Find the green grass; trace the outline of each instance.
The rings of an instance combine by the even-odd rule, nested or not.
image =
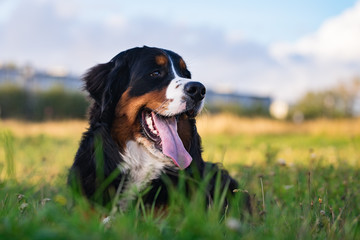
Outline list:
[[[81,197],[72,195],[66,185],[66,175],[78,145],[79,135],[55,136],[40,134],[21,136],[13,134],[11,129],[1,128],[0,136],[0,239],[296,239],[360,239],[360,137],[343,134],[333,135],[290,133],[286,134],[247,134],[243,135],[211,134],[203,134],[204,157],[213,161],[222,162],[240,184],[240,190],[247,190],[254,198],[254,216],[240,216],[238,209],[233,207],[222,211],[220,201],[209,209],[204,206],[201,191],[197,192],[191,200],[184,199],[181,189],[174,189],[171,202],[166,210],[144,207],[140,198],[136,199],[128,211],[122,213],[96,206],[91,206]],[[109,223],[104,224],[101,220],[109,215],[113,217]],[[232,206],[238,205],[234,201]]]

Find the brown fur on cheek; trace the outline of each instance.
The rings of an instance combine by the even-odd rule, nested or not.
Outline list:
[[[118,145],[122,153],[125,148],[126,142],[130,140],[135,140],[141,136],[141,125],[139,117],[138,118],[140,112],[143,108],[147,108],[151,110],[154,110],[160,114],[167,109],[168,102],[166,100],[166,88],[159,91],[153,91],[137,97],[133,97],[129,95],[130,89],[124,92],[117,105],[115,109],[115,116],[111,131],[112,137]]]
[[[189,151],[191,146],[191,140],[192,136],[191,132],[191,126],[187,116],[183,114],[183,115],[179,117],[177,125],[178,129],[178,131],[177,129],[180,139],[181,139],[186,150]]]

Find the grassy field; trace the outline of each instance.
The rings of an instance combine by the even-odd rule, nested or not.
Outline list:
[[[183,198],[181,191],[173,191],[172,196],[174,200],[165,212],[144,207],[140,198],[135,201],[133,206],[125,213],[115,213],[99,206],[91,207],[84,199],[72,196],[65,184],[67,171],[72,162],[82,133],[86,127],[86,122],[76,121],[37,123],[27,123],[15,121],[0,121],[0,239],[240,239],[312,239],[360,239],[360,119],[348,120],[318,120],[297,125],[290,123],[264,119],[243,119],[227,115],[213,116],[204,115],[198,121],[198,128],[203,140],[204,158],[209,161],[221,162],[240,183],[240,191],[247,191],[254,197],[255,209],[253,216],[240,216],[237,209],[230,208],[223,212],[217,203],[210,208],[203,207],[201,193],[189,200]],[[112,215],[111,222],[103,223],[102,218]]]

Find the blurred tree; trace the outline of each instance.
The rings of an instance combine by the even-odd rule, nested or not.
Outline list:
[[[207,112],[213,114],[224,113],[228,113],[240,116],[253,117],[269,117],[269,108],[260,103],[258,104],[254,104],[250,107],[246,106],[245,108],[243,105],[236,103],[221,103],[213,104],[215,103],[211,104],[206,104],[204,110],[205,108],[205,112]]]
[[[360,77],[354,77],[351,81],[347,82],[341,82],[334,87],[320,91],[311,91],[305,94],[296,104],[292,106],[290,117],[300,113],[304,116],[305,119],[311,119],[320,117],[333,118],[337,118],[352,117],[356,114],[355,111],[357,100],[360,96]]]
[[[10,84],[6,84],[1,87],[0,92],[0,98],[1,118],[10,118],[8,117],[17,118],[23,118],[26,111],[26,102],[27,96],[26,92],[22,89],[15,85]]]
[[[57,86],[45,91],[28,91],[16,85],[2,85],[0,88],[0,105],[1,113],[0,118],[14,118],[39,121],[46,120],[64,119],[75,118],[85,118],[87,109],[89,103],[85,96],[81,92],[73,91],[66,91],[62,86]]]

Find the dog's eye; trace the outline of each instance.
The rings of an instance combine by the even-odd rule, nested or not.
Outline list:
[[[159,77],[161,75],[160,71],[155,71],[151,73],[150,76],[153,77]]]

